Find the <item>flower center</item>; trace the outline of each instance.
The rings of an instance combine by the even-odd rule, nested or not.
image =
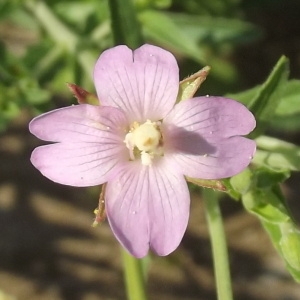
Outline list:
[[[148,119],[146,122],[140,125],[139,123],[135,122],[132,125],[130,131],[126,134],[124,142],[125,142],[126,146],[129,150],[131,160],[135,160],[135,159],[140,157],[142,164],[147,166],[151,165],[153,160],[155,156],[160,156],[163,154],[162,149],[162,136],[160,131],[159,122],[152,122]]]

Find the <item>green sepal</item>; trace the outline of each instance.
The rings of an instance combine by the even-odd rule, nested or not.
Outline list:
[[[227,189],[225,185],[223,184],[221,180],[209,180],[193,178],[185,176],[185,179],[189,182],[201,187],[211,188],[216,190],[225,192]]]
[[[93,94],[87,91],[81,87],[77,85],[71,83],[67,83],[67,85],[70,90],[73,94],[77,100],[79,104],[83,104],[100,105],[100,103],[96,95]]]
[[[199,88],[200,86],[205,80],[211,68],[208,66],[206,66],[199,71],[181,81],[180,82],[179,86],[179,90],[177,98],[176,103],[180,102],[180,101],[192,98]]]

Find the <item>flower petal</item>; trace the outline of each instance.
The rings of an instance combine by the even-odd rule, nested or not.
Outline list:
[[[125,46],[117,46],[102,53],[95,66],[94,73],[94,81],[98,96],[103,105],[112,106],[120,108],[125,112],[130,121],[144,122],[148,119],[155,121],[163,118],[172,108],[176,100],[179,86],[179,72],[177,62],[172,54],[158,47],[147,45],[143,46],[133,51]]]
[[[32,152],[31,159],[32,164],[45,176],[51,180],[59,183],[74,186],[92,186],[101,184],[109,180],[110,176],[113,176],[115,168],[120,162],[128,160],[128,152],[125,147],[111,141],[106,143],[86,143],[82,142],[74,143],[70,142],[66,143],[59,143],[38,147]]]
[[[167,255],[176,249],[181,241],[187,226],[189,217],[190,201],[189,191],[184,177],[169,166],[168,166],[165,160],[165,164],[158,167],[149,169],[149,181],[152,189],[153,196],[149,205],[150,222],[151,226],[150,247],[159,255]]]
[[[177,165],[178,171],[182,171],[186,176],[205,179],[217,179],[230,177],[238,173],[248,166],[255,152],[256,146],[254,141],[238,136],[239,135],[248,134],[255,126],[255,120],[253,116],[242,104],[230,99],[215,97],[200,97],[184,101],[175,106],[174,110],[164,119],[163,129],[165,156],[167,160]]]
[[[164,119],[164,123],[169,124],[173,124],[179,127],[185,128],[186,130],[200,134],[204,138],[209,137],[229,137],[239,135],[245,135],[251,132],[255,128],[256,124],[255,119],[251,112],[242,104],[234,100],[221,97],[211,97],[198,97],[183,101],[176,105],[169,115]]]
[[[123,142],[125,134],[124,130],[127,121],[123,113],[119,109],[107,107],[99,107],[83,104],[52,111],[42,115],[34,119],[30,124],[30,131],[41,139],[57,142],[61,143],[39,147],[34,150],[31,157],[31,161],[36,168],[40,170],[43,175],[58,183],[76,186],[90,186],[100,184],[106,181],[115,168],[117,164],[129,160],[129,155],[128,150]]]
[[[176,163],[178,171],[182,171],[184,175],[194,178],[209,179],[218,179],[230,177],[236,175],[249,165],[253,157],[255,151],[256,145],[254,141],[243,137],[236,136],[227,139],[223,139],[210,144],[211,149],[210,152],[200,155],[176,152],[165,154],[166,158],[175,165]],[[186,148],[193,147],[191,143],[190,146],[186,145]],[[200,142],[195,141],[195,144],[200,144]]]
[[[154,165],[150,167],[143,166],[135,163],[131,163],[118,174],[118,178],[108,182],[106,190],[106,208],[107,214],[112,230],[122,245],[133,255],[137,257],[142,257],[146,255],[150,246],[158,255],[166,255],[175,250],[181,240],[186,229],[189,215],[189,206],[190,200],[187,185],[182,175],[179,175],[162,162],[158,165]]]
[[[111,107],[96,106],[85,104],[81,104],[51,111],[34,118],[29,125],[30,132],[39,138],[43,140],[55,142],[104,142],[103,139],[108,139],[112,138],[116,141],[117,140],[123,141],[125,134],[125,129],[128,123],[123,113],[119,109]]]

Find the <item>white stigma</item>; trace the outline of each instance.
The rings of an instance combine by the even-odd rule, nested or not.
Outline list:
[[[156,124],[148,120],[148,121],[143,124],[137,128],[133,131],[133,137],[135,146],[141,151],[154,151],[158,145],[161,137],[161,135],[157,128]]]
[[[161,146],[160,148],[161,134],[158,124],[149,120],[148,120],[140,126],[136,121],[133,125],[131,130],[126,134],[124,142],[129,150],[130,152],[130,158],[133,160],[137,158],[135,156],[136,152],[134,149],[138,150],[139,155],[142,164],[148,166],[152,164],[152,161],[155,155],[161,155]]]

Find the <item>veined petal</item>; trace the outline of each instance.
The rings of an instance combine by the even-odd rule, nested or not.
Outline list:
[[[129,160],[129,153],[123,141],[125,136],[125,130],[127,121],[123,113],[118,108],[104,107],[99,107],[84,104],[55,110],[40,116],[31,121],[30,126],[30,131],[41,139],[60,143],[48,145],[36,148],[33,152],[31,158],[32,164],[45,176],[58,183],[76,186],[90,186],[103,183],[113,171],[117,163]]]
[[[256,125],[255,119],[251,112],[242,104],[236,101],[226,98],[209,96],[211,97],[198,97],[183,101],[177,104],[167,117],[164,119],[164,123],[168,124],[172,124],[178,127],[184,128],[185,130],[198,133],[204,138],[209,137],[229,137],[239,135],[246,135],[254,129]]]
[[[190,144],[185,144],[184,151],[177,151],[173,148],[169,153],[165,153],[166,159],[177,166],[177,170],[183,172],[184,175],[195,178],[208,179],[218,179],[230,177],[236,175],[249,165],[255,152],[256,146],[255,141],[239,136],[221,139],[218,141],[210,142],[209,144],[205,143],[203,148],[201,148],[202,139],[200,138],[198,142],[195,136],[194,139],[194,143],[190,141]],[[199,154],[194,154],[199,149]],[[209,151],[203,151],[204,148]]]
[[[159,164],[148,167],[133,163],[131,163],[119,173],[117,178],[108,182],[106,192],[106,209],[108,218],[112,229],[118,239],[125,248],[133,255],[137,257],[142,257],[146,255],[150,246],[158,255],[166,255],[175,250],[181,240],[186,229],[189,215],[189,206],[190,200],[187,185],[182,175],[175,172],[162,160]]]
[[[130,121],[144,122],[148,119],[155,121],[163,118],[172,108],[176,100],[179,86],[179,72],[177,62],[172,54],[158,47],[148,45],[144,45],[134,51],[125,46],[118,46],[103,52],[96,63],[94,71],[94,81],[98,96],[103,105],[118,107],[125,112]]]
[[[122,162],[128,160],[128,152],[124,146],[110,141],[103,143],[90,143],[79,142],[57,143],[39,147],[34,150],[31,157],[32,164],[45,176],[51,180],[59,183],[74,186],[92,186],[101,184],[107,181],[109,177],[114,171],[116,166]]]
[[[189,217],[190,203],[190,197],[188,188],[185,180],[181,173],[179,173],[164,161],[164,163],[154,168],[149,168],[149,179],[153,195],[149,205],[149,211],[151,228],[150,243],[151,248],[159,255],[163,256],[167,255],[176,249],[181,241],[187,227]]]
[[[129,124],[125,116],[121,110],[112,107],[96,106],[85,104],[81,104],[54,110],[34,118],[29,125],[30,132],[39,138],[43,140],[55,142],[106,142],[110,142],[108,140],[113,140],[113,142],[121,141],[122,142],[125,136],[125,131]]]
[[[238,173],[248,166],[255,152],[256,146],[255,142],[240,136],[249,133],[255,126],[255,120],[252,114],[241,104],[233,100],[217,97],[200,97],[184,101],[175,106],[171,113],[164,120],[163,129],[165,158],[177,166],[178,170],[183,172],[186,176],[205,179],[217,179],[230,177]]]

